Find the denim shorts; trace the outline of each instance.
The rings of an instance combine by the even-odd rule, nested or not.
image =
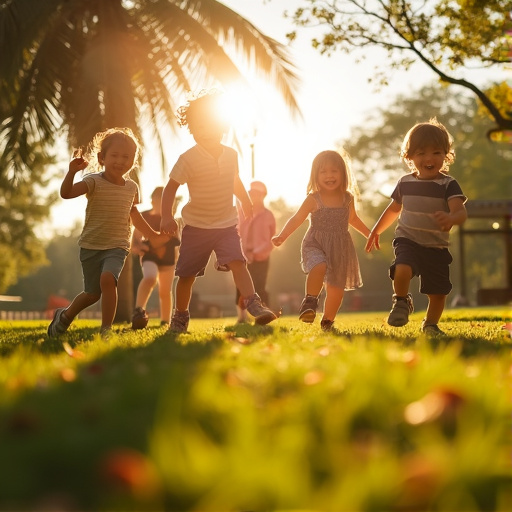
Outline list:
[[[229,263],[239,260],[244,262],[246,261],[242,250],[240,238],[236,225],[225,228],[205,229],[186,225],[183,229],[179,256],[176,266],[176,276],[181,277],[198,277],[204,275],[205,270],[211,255],[214,251],[217,260],[215,266],[217,270],[225,271],[229,270]]]
[[[118,248],[99,250],[80,248],[80,259],[82,267],[84,286],[84,292],[92,294],[101,295],[100,279],[102,272],[109,272],[113,275],[117,282],[129,252],[124,249]]]
[[[422,246],[404,237],[399,237],[393,240],[393,245],[395,258],[389,270],[389,275],[392,280],[394,279],[395,267],[398,264],[404,264],[411,267],[413,276],[420,276],[420,292],[429,295],[448,295],[452,288],[449,273],[449,266],[453,260],[448,248],[434,248]]]

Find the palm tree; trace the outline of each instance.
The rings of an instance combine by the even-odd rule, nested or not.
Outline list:
[[[0,174],[7,173],[14,177],[27,172],[30,149],[35,142],[49,149],[59,137],[66,137],[69,148],[85,145],[96,132],[112,126],[128,126],[140,135],[143,126],[159,144],[161,159],[165,161],[163,140],[165,128],[177,129],[174,114],[179,100],[186,91],[214,84],[224,84],[245,78],[232,59],[238,56],[277,88],[292,113],[300,113],[293,93],[298,78],[284,46],[266,36],[248,21],[216,0],[3,0],[0,7],[0,96],[8,107],[0,120]],[[128,280],[121,292],[117,320],[128,320],[132,307],[130,268]]]

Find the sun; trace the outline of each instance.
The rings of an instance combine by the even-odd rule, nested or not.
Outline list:
[[[298,205],[304,200],[306,187],[309,177],[309,164],[304,159],[298,160],[304,149],[304,142],[300,133],[303,128],[300,123],[294,122],[277,90],[261,79],[253,79],[250,84],[237,82],[225,85],[223,89],[225,93],[222,102],[223,113],[229,122],[231,129],[225,140],[226,144],[235,148],[239,153],[240,175],[247,188],[252,180],[262,181],[268,186],[268,200],[283,199],[290,205]]]
[[[239,137],[244,137],[248,134],[252,134],[259,122],[257,111],[258,98],[256,94],[249,85],[238,82],[233,82],[224,87],[225,93],[221,99],[221,107],[226,118],[233,131]]]

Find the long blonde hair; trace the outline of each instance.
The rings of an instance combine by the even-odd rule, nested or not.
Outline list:
[[[359,192],[358,187],[353,175],[351,168],[350,155],[343,149],[337,150],[339,151],[329,150],[323,151],[316,155],[313,161],[311,170],[310,179],[307,188],[307,194],[319,191],[318,178],[320,170],[329,162],[341,170],[344,178],[340,186],[340,192],[347,192],[357,200],[359,197]]]

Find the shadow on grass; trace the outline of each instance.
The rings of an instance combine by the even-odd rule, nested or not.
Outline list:
[[[473,338],[463,338],[459,336],[449,336],[429,337],[425,335],[406,335],[394,334],[390,335],[388,332],[376,331],[368,334],[368,337],[374,340],[385,342],[394,342],[409,348],[413,348],[419,343],[427,343],[434,351],[443,349],[451,344],[457,344],[460,348],[460,356],[465,358],[482,357],[490,356],[494,355],[498,356],[510,353],[512,346],[512,340],[503,333],[503,338],[498,341],[490,341],[486,339],[477,337]],[[341,329],[333,328],[327,335],[350,341],[354,341],[364,336],[360,333],[354,333]]]
[[[142,454],[148,453],[148,436],[154,426],[157,409],[163,395],[171,399],[173,393],[181,396],[193,380],[201,361],[211,357],[224,340],[219,336],[213,336],[206,342],[190,342],[186,336],[173,336],[163,332],[147,344],[136,346],[114,345],[111,350],[93,359],[81,356],[52,359],[57,370],[53,377],[40,377],[34,387],[27,386],[22,376],[10,382],[0,408],[0,510],[40,510],[48,506],[66,510],[96,510],[116,489],[120,482],[107,480],[104,473],[105,458],[116,449],[129,450]],[[63,351],[63,340],[47,340],[41,343],[41,328],[37,334],[26,329],[17,346],[10,346],[2,352],[3,356],[17,348],[24,352],[26,345],[48,357]],[[78,328],[65,341],[80,353],[80,339],[93,339],[98,329]],[[50,368],[44,375],[52,373]]]

